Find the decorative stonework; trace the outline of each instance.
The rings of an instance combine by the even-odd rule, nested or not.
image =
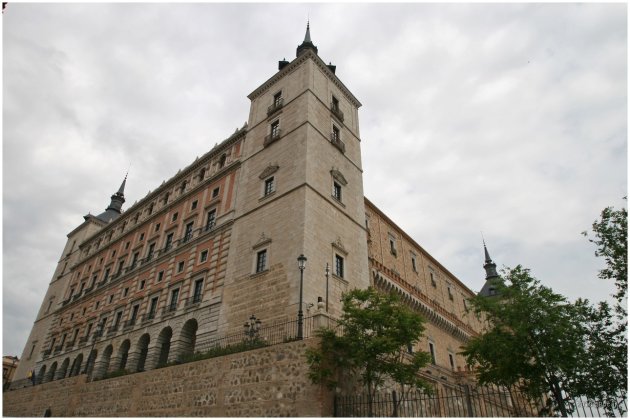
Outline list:
[[[259,179],[263,180],[268,177],[275,173],[279,168],[278,164],[272,165],[271,164],[259,175]]]
[[[252,248],[255,249],[262,247],[270,243],[271,243],[272,240],[266,236],[264,232],[262,232],[260,237],[258,241],[256,242]]]
[[[334,179],[341,184],[341,185],[346,186],[348,182],[347,181],[346,179],[340,171],[334,168],[330,170],[330,172],[333,178]]]
[[[333,243],[332,241],[332,246],[345,255],[348,255],[348,251],[347,250],[343,244],[340,237],[338,236],[336,240]]]

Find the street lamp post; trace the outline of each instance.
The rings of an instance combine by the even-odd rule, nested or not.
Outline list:
[[[326,304],[325,309],[326,307],[326,311],[328,314],[328,310],[329,292],[329,276],[330,270],[329,265],[330,264],[326,263],[325,276],[326,274]]]
[[[302,254],[297,258],[298,262],[298,267],[300,271],[300,291],[299,300],[298,323],[298,339],[301,340],[303,339],[303,273],[305,268],[305,264],[308,259]]]

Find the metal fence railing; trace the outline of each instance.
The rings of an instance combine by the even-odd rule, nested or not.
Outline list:
[[[370,398],[367,394],[347,396],[336,395],[334,401],[334,417],[549,417],[556,417],[561,415],[558,411],[552,409],[543,395],[540,399],[532,400],[516,389],[500,387],[483,386],[455,385],[447,387],[434,389],[430,394],[418,391],[414,391],[401,395],[395,391],[378,393]],[[583,398],[567,400],[568,415],[572,417],[603,417],[607,416],[620,417],[627,413],[626,395],[621,395],[613,412],[607,411],[600,403]]]

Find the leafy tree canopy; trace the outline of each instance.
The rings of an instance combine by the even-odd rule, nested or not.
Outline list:
[[[418,376],[420,369],[430,361],[430,356],[425,352],[418,352],[408,355],[407,348],[418,342],[424,329],[422,317],[401,302],[395,293],[383,294],[372,288],[364,290],[353,290],[342,295],[343,313],[336,329],[322,329],[317,333],[321,340],[320,347],[309,349],[307,359],[310,366],[309,378],[315,383],[319,383],[332,387],[336,386],[340,378],[347,373],[359,378],[370,396],[389,378],[400,385],[404,395],[404,389],[418,388],[429,389],[429,385]]]
[[[588,240],[598,246],[594,254],[605,259],[606,267],[600,271],[599,276],[602,279],[614,281],[617,290],[614,296],[620,305],[624,300],[627,293],[627,285],[628,281],[627,274],[627,247],[628,243],[627,234],[628,218],[627,209],[616,210],[612,207],[607,207],[602,212],[599,220],[595,221],[592,226],[595,237]],[[616,310],[625,312],[619,305]],[[583,232],[583,235],[587,236],[587,232]]]
[[[462,352],[469,364],[475,365],[479,382],[507,386],[516,385],[533,399],[545,394],[551,395],[556,406],[564,415],[570,408],[565,393],[576,397],[582,395],[597,399],[611,409],[618,394],[626,389],[627,361],[621,359],[615,349],[625,338],[617,336],[611,318],[610,310],[607,306],[591,307],[587,301],[579,300],[573,305],[563,296],[555,293],[531,276],[528,269],[519,266],[503,271],[503,277],[496,280],[497,297],[475,296],[470,302],[474,311],[479,314],[483,313],[487,322],[483,333],[469,341]],[[593,378],[598,378],[598,384],[593,383]]]

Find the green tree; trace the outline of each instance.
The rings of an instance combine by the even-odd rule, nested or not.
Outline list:
[[[628,281],[627,274],[627,236],[628,216],[626,207],[616,211],[613,207],[607,207],[602,212],[599,220],[595,221],[592,226],[595,237],[588,240],[598,246],[594,254],[605,259],[606,267],[599,272],[599,278],[607,280],[614,280],[617,291],[613,296],[618,302],[616,310],[626,316],[625,310],[621,306],[627,293],[627,285]],[[583,232],[583,235],[587,236],[587,232]]]
[[[603,336],[598,336],[597,331],[610,330],[610,312],[604,307],[592,308],[587,301],[579,300],[573,305],[563,296],[555,293],[531,276],[528,269],[518,266],[510,270],[504,270],[502,278],[497,279],[495,286],[497,291],[497,297],[477,296],[471,299],[472,308],[478,314],[483,314],[486,320],[484,331],[466,344],[462,353],[470,365],[475,365],[480,383],[504,386],[516,386],[531,398],[538,398],[544,394],[550,395],[555,409],[565,416],[572,410],[567,394],[576,397],[583,395],[609,404],[626,386],[618,369],[625,363],[611,356],[614,352],[614,345]],[[592,378],[597,378],[601,382],[594,387]],[[613,362],[616,367],[609,367]]]
[[[319,347],[307,350],[307,360],[310,366],[309,377],[315,383],[323,384],[331,388],[335,387],[343,377],[358,377],[367,392],[369,404],[369,415],[372,415],[371,404],[377,388],[385,383],[388,378],[397,383],[400,388],[401,402],[411,389],[422,389],[429,391],[430,387],[419,375],[419,370],[430,362],[430,355],[425,352],[408,353],[408,348],[418,342],[424,330],[422,317],[401,302],[395,293],[383,294],[372,288],[364,290],[353,290],[342,295],[343,313],[336,329],[322,329],[316,334],[321,340]]]

